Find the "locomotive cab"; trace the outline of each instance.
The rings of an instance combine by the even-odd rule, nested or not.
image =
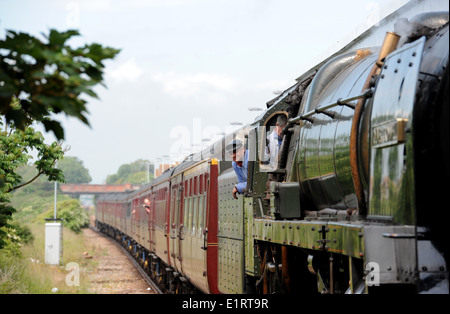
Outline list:
[[[287,112],[288,104],[283,101],[284,97],[281,97],[277,105],[273,105],[267,110],[265,114],[258,118],[255,123],[251,126],[246,143],[249,153],[249,165],[246,197],[253,198],[254,202],[258,205],[254,214],[257,217],[270,217],[275,218],[275,214],[271,208],[270,201],[270,182],[283,181],[285,170],[280,167],[279,160],[281,149],[280,144],[273,141],[278,141],[278,135],[274,135],[279,127],[281,131],[281,126],[277,127],[277,121],[281,115],[287,121],[288,114]],[[281,133],[280,142],[284,141],[285,135]]]

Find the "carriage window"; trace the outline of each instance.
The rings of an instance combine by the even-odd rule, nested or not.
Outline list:
[[[175,204],[176,206],[176,190],[178,189],[178,185],[175,185],[173,191],[173,197],[170,204],[171,208],[171,221],[175,223],[175,216],[177,206],[176,208]]]
[[[188,219],[188,227],[186,228],[191,229],[192,227],[192,223],[193,219],[192,221],[193,209],[193,197],[189,197],[189,202]]]
[[[131,209],[132,205],[131,202],[128,202],[127,205],[127,210],[126,214],[128,218],[131,216]]]
[[[198,217],[198,197],[196,194],[193,198],[193,207],[192,222],[193,220],[192,227],[192,234],[196,234],[195,233],[197,229]]]
[[[197,176],[195,177],[194,178],[194,194],[197,195],[198,193],[198,182],[197,178],[198,180]]]
[[[180,193],[177,193],[175,206],[175,210],[176,214],[175,223],[177,224],[179,223],[180,208],[180,201],[181,197]]]
[[[199,197],[199,216],[198,221],[199,219],[198,226],[198,233],[200,236],[204,226],[204,208],[205,197],[206,199],[205,194],[204,194]]]
[[[204,190],[203,181],[203,174],[201,174],[199,178],[199,194],[202,194]]]
[[[189,203],[189,199],[190,198],[186,197],[184,199],[184,217],[183,226],[184,224],[185,228],[189,228],[187,227],[188,221],[188,213],[189,209],[188,205]]]

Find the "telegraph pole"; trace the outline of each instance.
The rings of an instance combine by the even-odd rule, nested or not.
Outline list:
[[[63,238],[62,219],[57,219],[57,181],[55,181],[54,190],[54,218],[46,219],[45,228],[45,263],[52,265],[62,265],[62,260]],[[55,168],[57,168],[57,161],[55,164]]]

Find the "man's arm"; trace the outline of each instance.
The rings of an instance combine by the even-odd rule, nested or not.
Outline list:
[[[236,185],[235,187],[236,187],[238,192],[241,194],[243,193],[247,186],[247,182],[245,181],[246,182],[241,182]]]

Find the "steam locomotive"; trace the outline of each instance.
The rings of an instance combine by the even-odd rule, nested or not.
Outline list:
[[[121,241],[136,257],[152,277],[174,293],[372,293],[396,291],[416,293],[449,293],[449,240],[442,202],[449,190],[449,35],[448,12],[429,12],[402,21],[408,26],[404,34],[387,32],[381,47],[342,49],[299,77],[296,83],[267,104],[267,110],[251,123],[228,135],[164,173],[148,185],[135,192],[105,195],[97,199],[96,220],[97,228]],[[238,180],[224,148],[231,139],[241,139],[249,153],[247,190],[235,200],[231,191]],[[276,163],[268,165],[263,157],[268,137],[279,114],[286,116],[288,122],[283,131],[283,139]]]

